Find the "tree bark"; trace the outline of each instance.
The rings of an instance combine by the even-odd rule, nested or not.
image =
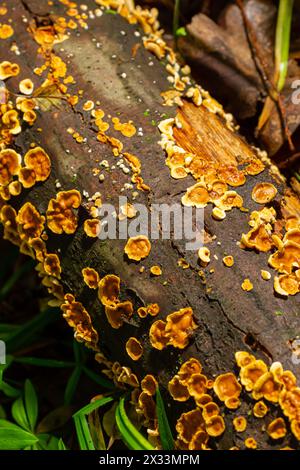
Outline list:
[[[211,218],[211,204],[205,208],[205,231],[210,241],[211,261],[205,270],[205,282],[199,275],[200,268],[197,253],[185,250],[185,241],[169,240],[152,241],[150,256],[138,263],[129,261],[124,254],[125,240],[101,240],[89,238],[84,234],[83,221],[89,217],[87,197],[83,199],[79,212],[79,226],[74,235],[56,235],[48,230],[47,251],[59,254],[62,268],[62,282],[65,293],[71,292],[86,308],[99,335],[99,347],[109,359],[130,367],[140,380],[146,373],[154,374],[163,390],[177,371],[179,363],[193,357],[199,358],[209,378],[228,371],[237,371],[233,354],[240,350],[250,351],[270,365],[274,361],[279,361],[299,377],[299,367],[292,363],[291,343],[299,334],[299,295],[283,298],[274,294],[273,282],[261,280],[260,269],[268,269],[268,253],[244,250],[237,246],[242,234],[249,231],[249,213],[262,208],[251,199],[251,191],[256,183],[270,181],[277,187],[278,193],[273,203],[279,221],[290,215],[300,216],[300,203],[267,163],[264,171],[256,176],[248,176],[245,185],[236,188],[249,212],[233,209],[222,222]],[[176,142],[184,148],[211,161],[235,166],[258,153],[236,133],[230,130],[222,119],[202,106],[198,107],[184,99],[182,107],[164,107],[160,93],[170,88],[164,64],[143,47],[141,38],[134,34],[136,30],[143,34],[137,25],[132,25],[119,15],[105,14],[88,21],[88,29],[76,28],[66,40],[53,46],[53,52],[67,64],[67,75],[74,77],[75,83],[68,85],[68,93],[75,95],[82,89],[82,98],[74,107],[64,100],[44,112],[38,110],[38,118],[32,127],[24,124],[21,133],[15,137],[13,146],[23,156],[33,142],[43,148],[51,158],[52,170],[47,181],[21,193],[8,202],[18,209],[29,200],[45,215],[50,198],[56,198],[58,180],[62,190],[76,189],[91,195],[100,190],[103,201],[118,206],[118,195],[131,193],[136,189],[121,193],[121,189],[129,179],[117,166],[109,171],[102,183],[93,171],[104,158],[112,167],[117,161],[110,144],[98,142],[96,129],[81,104],[92,99],[107,115],[118,116],[122,122],[132,120],[137,129],[141,127],[143,131],[130,138],[121,136],[125,151],[138,156],[142,166],[141,174],[150,191],[139,191],[135,202],[143,203],[150,209],[154,203],[179,203],[187,187],[196,183],[191,176],[176,180],[171,177],[165,162],[165,155],[158,143],[161,136],[156,124],[166,115],[173,117],[178,113],[184,125],[174,133]],[[149,330],[153,318],[140,319],[136,313],[119,329],[113,329],[108,323],[96,290],[89,289],[83,282],[81,270],[87,266],[95,268],[101,277],[112,273],[121,277],[121,298],[133,301],[134,310],[149,303],[159,303],[161,319],[184,307],[192,307],[197,326],[185,350],[169,347],[161,351],[152,348],[149,339]],[[44,79],[33,73],[33,69],[42,65],[45,58],[38,50],[39,46],[28,31],[28,27],[52,25],[56,16],[65,16],[65,6],[58,1],[52,6],[37,0],[16,0],[8,5],[15,36],[0,42],[1,59],[19,63],[21,75],[9,79],[6,84],[10,91],[17,93],[20,79],[30,78],[38,88]],[[138,338],[145,348],[142,358],[135,363],[126,355],[125,344],[130,336]],[[233,445],[233,437],[226,432],[216,447],[227,448]],[[162,265],[163,275],[158,277],[151,276],[149,270],[152,265]],[[243,291],[240,284],[249,277],[255,287],[249,292]],[[225,267],[222,261],[225,254],[233,255],[235,262],[231,268]],[[80,144],[67,132],[70,127],[86,139]],[[177,264],[179,258],[185,258],[190,265],[190,269],[181,269]],[[21,51],[19,56],[9,49],[14,40]],[[111,125],[107,134],[120,139],[120,135]],[[266,434],[261,445],[266,448],[270,446]],[[85,1],[90,10],[96,9],[93,1]],[[175,407],[166,391],[164,397]],[[247,410],[244,402],[239,412]],[[252,436],[256,432],[254,422]]]

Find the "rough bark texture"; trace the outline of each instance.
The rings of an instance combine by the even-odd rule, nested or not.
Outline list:
[[[59,250],[62,267],[62,281],[66,292],[72,292],[88,311],[99,334],[99,346],[109,359],[131,367],[140,378],[147,373],[153,373],[164,388],[176,371],[178,359],[185,360],[193,356],[198,357],[209,377],[235,368],[234,353],[239,350],[252,350],[267,363],[277,360],[300,377],[299,368],[292,364],[290,343],[299,333],[299,302],[297,297],[280,298],[274,294],[272,281],[266,282],[260,278],[260,269],[267,269],[267,254],[243,250],[236,245],[242,234],[249,230],[248,219],[250,214],[236,209],[229,212],[225,220],[217,223],[211,216],[211,206],[205,208],[205,227],[208,234],[217,236],[208,245],[212,254],[212,260],[206,271],[206,285],[201,281],[196,252],[185,252],[185,242],[163,240],[153,241],[150,255],[140,263],[130,262],[124,255],[125,240],[100,241],[86,237],[82,224],[88,214],[84,201],[79,211],[80,226],[73,236],[49,234],[48,251],[53,253]],[[182,180],[175,180],[170,177],[164,153],[158,144],[160,133],[151,120],[160,121],[164,113],[175,117],[176,107],[163,107],[160,93],[169,87],[165,67],[141,45],[133,57],[133,47],[142,40],[133,34],[139,27],[128,24],[120,15],[105,14],[89,22],[89,29],[73,31],[68,40],[54,46],[55,54],[63,59],[76,83],[69,86],[68,92],[76,94],[80,88],[85,99],[99,100],[101,109],[112,116],[119,116],[122,122],[132,119],[136,127],[143,127],[143,136],[123,137],[124,150],[138,156],[142,164],[142,175],[146,184],[150,185],[150,192],[140,192],[136,201],[151,206],[154,202],[177,203],[187,188],[196,182],[189,176]],[[48,180],[14,199],[13,204],[17,209],[27,200],[32,201],[41,213],[45,213],[50,198],[57,193],[55,179],[59,180],[63,190],[76,188],[81,192],[86,191],[91,195],[100,190],[104,201],[117,205],[121,188],[129,177],[117,169],[109,172],[102,183],[91,173],[101,160],[107,159],[111,165],[116,161],[110,145],[97,141],[95,131],[81,105],[71,106],[62,100],[58,106],[39,114],[35,126],[25,128],[15,141],[15,147],[23,155],[33,142],[42,146],[51,157],[52,171]],[[95,268],[101,276],[111,272],[120,276],[122,297],[133,301],[135,309],[151,302],[157,302],[161,310],[160,318],[183,307],[192,307],[198,326],[188,347],[182,351],[174,348],[158,351],[151,347],[148,333],[152,318],[140,319],[136,314],[119,329],[111,329],[95,291],[87,288],[82,281],[81,269],[87,266]],[[185,101],[179,112],[184,122],[183,128],[176,131],[176,140],[180,145],[212,160],[233,163],[253,153],[252,148],[237,135],[230,131],[218,117],[203,107],[198,107]],[[9,90],[16,91],[20,78],[31,78],[38,88],[42,80],[33,73],[33,68],[44,62],[37,52],[38,46],[26,30],[33,19],[39,24],[51,24],[52,14],[64,16],[64,6],[57,2],[50,8],[46,1],[30,0],[15,1],[10,13],[15,31],[15,38],[22,54],[17,57],[7,47],[7,40],[0,44],[1,60],[17,61],[21,69],[21,75],[8,81]],[[268,168],[258,176],[247,178],[247,183],[237,189],[244,199],[244,204],[250,211],[261,208],[251,198],[251,189],[258,181],[272,181],[279,189],[274,205],[280,213],[279,201],[288,190],[281,182],[275,181]],[[144,354],[136,364],[126,355],[125,342],[131,335],[139,338],[144,346]],[[85,143],[78,144],[67,131],[70,126],[87,139]],[[299,204],[291,196],[287,196],[288,211],[300,214]],[[149,268],[157,263],[163,267],[163,276],[150,277]],[[233,268],[226,268],[222,262],[224,254],[233,254],[235,261]],[[245,293],[240,286],[247,276],[252,280],[255,289]],[[232,444],[232,436],[226,434],[218,445],[227,448]],[[184,270],[177,266],[178,259],[183,257],[190,263],[191,268]],[[108,134],[120,137],[111,127]],[[281,316],[275,315],[276,310],[284,312]],[[84,3],[94,8],[93,1]],[[145,266],[145,271],[140,273],[140,266]]]

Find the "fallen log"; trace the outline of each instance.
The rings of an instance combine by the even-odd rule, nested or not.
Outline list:
[[[296,386],[299,370],[297,350],[299,331],[299,237],[300,203],[264,153],[248,145],[236,131],[231,117],[200,87],[191,82],[188,67],[180,66],[174,53],[162,40],[155,12],[134,8],[130,1],[88,0],[81,6],[67,0],[44,2],[33,0],[15,0],[8,5],[2,18],[0,79],[4,80],[9,94],[1,106],[0,204],[4,238],[20,246],[20,250],[36,258],[41,279],[51,294],[50,303],[60,306],[77,339],[93,349],[106,374],[120,386],[136,388],[133,399],[155,445],[160,445],[153,397],[156,380],[171,411],[170,418],[177,431],[177,446],[184,449],[247,447],[269,448],[296,447],[300,436],[300,390]],[[205,250],[186,250],[186,240],[165,239],[149,240],[100,239],[106,227],[99,221],[98,208],[108,203],[119,210],[119,195],[127,196],[129,203],[114,220],[134,217],[136,204],[143,204],[150,213],[155,204],[181,204],[205,209],[204,230]],[[270,411],[263,420],[268,432],[263,431],[254,403],[264,399]],[[249,415],[247,431],[241,435],[233,432],[232,419]],[[212,400],[216,401],[210,416],[202,417]]]

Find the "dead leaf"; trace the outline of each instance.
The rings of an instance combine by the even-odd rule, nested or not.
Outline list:
[[[64,405],[55,409],[45,416],[39,423],[37,427],[37,433],[48,433],[60,428],[66,424],[69,419],[71,419],[73,410],[71,406]]]
[[[187,28],[189,36],[179,39],[179,46],[181,51],[191,65],[195,78],[217,98],[237,119],[242,120],[255,117],[258,119],[261,106],[268,94],[266,83],[262,78],[262,74],[258,64],[262,64],[266,76],[271,82],[274,71],[274,38],[277,14],[277,8],[271,0],[249,0],[244,2],[244,7],[247,20],[255,34],[256,44],[259,50],[259,59],[253,54],[253,50],[250,46],[241,12],[237,5],[231,4],[225,7],[215,22],[204,14],[196,14]],[[281,117],[277,105],[272,101],[268,106],[260,120],[258,138],[268,151],[270,155],[274,155],[285,141],[286,136],[283,130]],[[289,76],[282,94],[285,105],[288,128],[292,134],[299,124],[298,114],[291,100],[291,80],[300,76],[300,71],[295,61],[291,60],[289,66]]]

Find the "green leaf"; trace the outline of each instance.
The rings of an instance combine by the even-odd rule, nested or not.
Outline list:
[[[84,351],[81,345],[75,340],[73,342],[73,352],[75,360],[78,365],[82,363],[82,362]]]
[[[135,427],[131,422],[128,417],[125,410],[125,399],[121,398],[118,406],[116,410],[116,422],[121,435],[124,442],[130,449],[135,450],[154,450],[154,448],[149,442]]]
[[[13,418],[19,426],[20,426],[24,429],[30,431],[31,429],[25,409],[24,404],[23,397],[21,396],[13,403],[11,411],[12,413]]]
[[[58,448],[60,439],[55,436],[51,435],[47,433],[37,434],[38,440],[37,448],[40,450],[61,450]]]
[[[159,431],[162,446],[164,450],[174,450],[174,441],[173,437],[168,420],[164,404],[159,388],[157,388],[156,393],[156,408],[158,421]]]
[[[58,442],[58,450],[67,450],[67,448],[64,443],[61,437]]]
[[[88,423],[87,423],[85,415],[75,415],[74,418],[75,426],[79,443],[81,451],[82,450],[95,450],[94,444],[89,430]]]
[[[32,445],[38,441],[37,437],[30,433],[25,431],[15,424],[3,419],[0,419],[0,450],[20,450]]]
[[[74,369],[70,377],[69,378],[65,391],[64,398],[64,403],[65,405],[69,405],[72,401],[79,381],[82,371],[82,370],[81,366],[79,366]]]
[[[83,370],[86,375],[92,380],[99,385],[105,388],[110,389],[115,389],[116,387],[113,383],[104,377],[97,374],[93,371],[87,368],[88,367],[83,367]]]
[[[115,399],[111,396],[107,397],[105,397],[98,399],[87,405],[82,408],[76,412],[73,416],[74,417],[80,414],[82,414],[86,415],[90,413],[100,407],[101,407],[114,400]]]
[[[54,368],[61,368],[74,367],[75,363],[73,362],[56,360],[52,359],[48,359],[31,357],[19,357],[15,358],[15,362],[25,364],[36,366]]]
[[[25,407],[31,431],[34,431],[36,425],[38,414],[38,402],[36,393],[34,388],[30,380],[27,379],[25,382],[25,390],[24,395]]]
[[[69,420],[72,416],[72,407],[68,405],[64,405],[50,411],[39,423],[36,429],[37,433],[48,433],[60,428],[64,426]]]
[[[113,401],[113,397],[104,397],[87,405],[78,411],[73,415],[77,436],[79,444],[81,450],[96,450],[89,430],[88,424],[86,420],[86,415],[90,413],[100,407],[112,401]]]
[[[176,32],[176,37],[183,37],[187,36],[187,32],[185,28],[186,27],[181,27],[177,29]]]
[[[6,396],[10,398],[14,398],[19,397],[22,393],[22,391],[10,385],[4,381],[2,380],[0,384],[0,389]]]
[[[9,324],[3,323],[1,323],[0,326],[0,338],[2,341],[6,341],[6,340],[10,335],[13,332],[11,331],[16,331],[19,327],[20,326],[7,323]]]
[[[280,0],[279,4],[277,20],[275,40],[275,80],[277,87],[278,91],[281,91],[284,86],[287,73],[288,65],[289,53],[290,41],[291,27],[293,4],[293,0]]]
[[[176,38],[176,32],[178,31],[179,27],[180,8],[180,0],[175,0],[173,16],[173,34]]]
[[[6,413],[5,409],[1,404],[0,407],[0,419],[5,419],[6,417]]]

